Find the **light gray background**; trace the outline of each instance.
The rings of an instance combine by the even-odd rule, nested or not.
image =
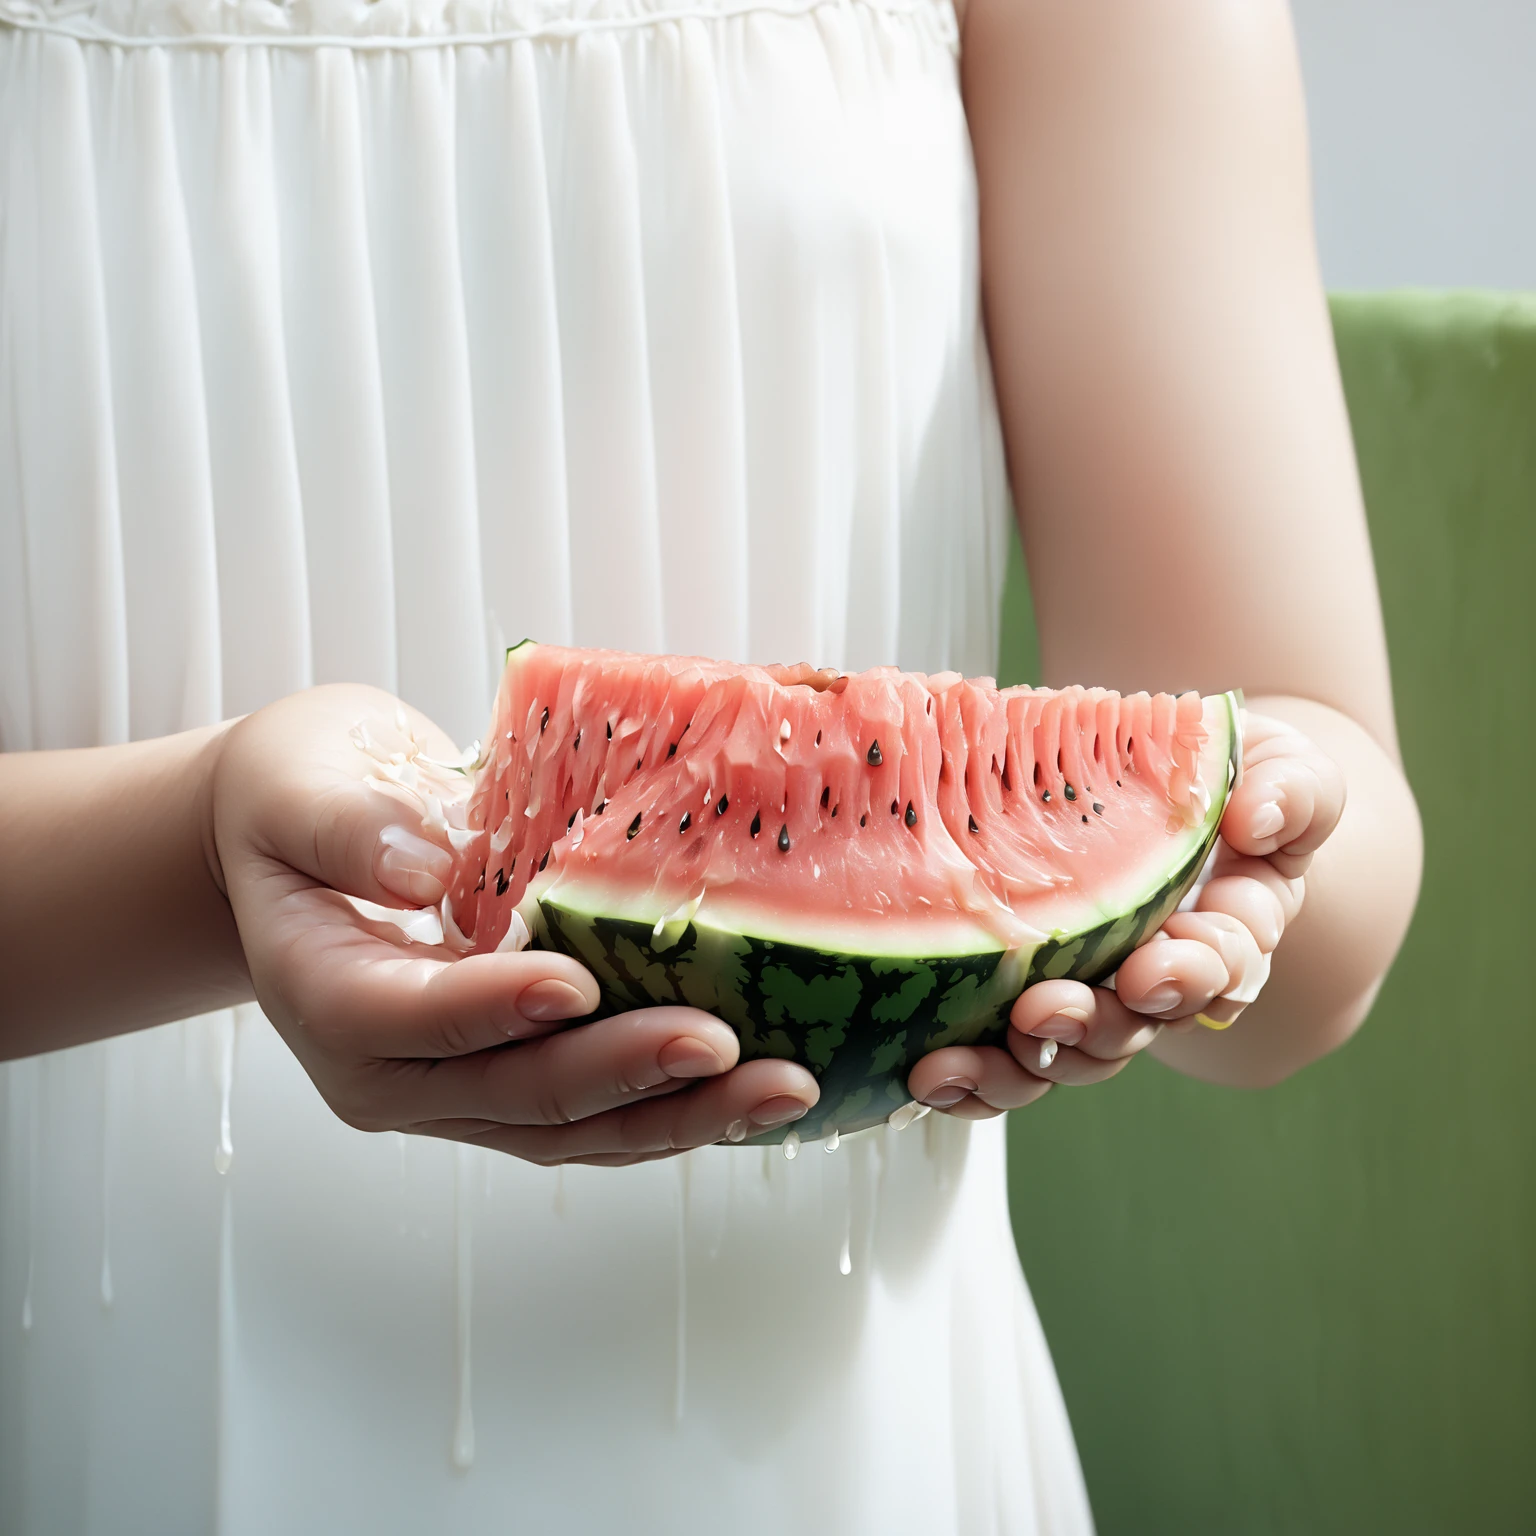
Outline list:
[[[1325,281],[1332,290],[1416,286],[1536,289],[1536,0],[1292,0],[1308,99],[1320,248]]]

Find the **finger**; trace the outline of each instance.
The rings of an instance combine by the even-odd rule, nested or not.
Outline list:
[[[1164,936],[1161,932],[1127,958],[1115,975],[1115,991],[1119,1001],[1133,1012],[1170,1020],[1198,1013],[1206,1003],[1226,990],[1229,974],[1219,952],[1200,940]]]
[[[967,1118],[981,1117],[974,1111],[1000,1112],[1025,1106],[1043,1095],[1050,1085],[1027,1073],[1008,1051],[995,1047],[948,1047],[926,1054],[910,1072],[907,1087],[913,1097],[934,1109],[958,1113]]]
[[[303,1028],[284,1031],[296,1050],[305,1045],[326,1053],[387,1058],[458,1056],[545,1033],[595,1010],[601,998],[596,982],[576,960],[554,952],[537,950],[455,958],[441,948],[403,944],[398,935],[384,936],[337,893],[312,885],[294,871],[275,866],[269,879],[243,889],[241,901],[258,912],[258,921],[242,927],[263,933],[263,942],[252,958],[253,979],[264,1004]]]
[[[1196,911],[1224,915],[1242,924],[1251,934],[1260,953],[1269,954],[1277,947],[1286,925],[1285,909],[1276,893],[1261,881],[1238,876],[1229,876],[1209,881],[1198,898]]]
[[[1161,1032],[1161,1025],[1142,1020],[1140,1028],[1127,1034],[1125,1038],[1132,1047],[1122,1055],[1108,1058],[1094,1055],[1084,1048],[1061,1045],[1053,1040],[1041,1040],[1010,1032],[1009,1048],[1024,1071],[1047,1082],[1064,1086],[1085,1086],[1105,1081],[1117,1075],[1148,1044]]]
[[[1084,1055],[1107,1061],[1118,1060],[1136,1054],[1157,1036],[1161,1024],[1129,1009],[1111,988],[1091,988],[1081,982],[1052,980],[1031,987],[1014,1003],[1007,1048],[1026,1069],[1037,1074],[1048,1068],[1055,1052],[1049,1047],[1078,1050]]]
[[[317,688],[280,702],[236,726],[219,772],[234,777],[233,789],[242,807],[242,825],[259,829],[252,852],[271,857],[330,887],[382,904],[435,905],[444,899],[454,862],[448,819],[463,820],[459,807],[467,805],[469,779],[440,765],[436,754],[454,755],[451,743],[427,720],[376,689]],[[291,758],[295,739],[311,744],[307,756],[275,774],[268,765]]]
[[[1160,931],[1171,938],[1204,943],[1218,954],[1227,972],[1227,981],[1215,997],[1245,1004],[1254,1001],[1269,975],[1269,956],[1261,951],[1253,934],[1237,919],[1223,913],[1197,910],[1193,912],[1172,914]]]
[[[1015,1060],[1032,1076],[1074,1088],[1107,1081],[1162,1034],[1162,1024],[1130,1010],[1108,987],[1086,987],[1080,982],[1042,982],[1025,993],[1015,1006],[1007,1047]],[[1020,1024],[1028,1025],[1031,1032],[1019,1029]],[[1059,1012],[1046,1011],[1059,1005]]]
[[[439,1062],[402,1061],[380,1064],[380,1074],[387,1077],[381,1093],[420,1120],[474,1119],[514,1126],[559,1126],[601,1115],[626,1104],[728,1072],[739,1060],[739,1039],[726,1023],[692,1008],[662,1006],[640,1010],[561,1031],[537,1040]]]
[[[809,1071],[791,1062],[761,1058],[681,1092],[632,1104],[562,1126],[497,1127],[473,1138],[480,1144],[548,1166],[564,1162],[631,1163],[725,1140],[736,1141],[795,1122],[816,1103],[820,1091]]]
[[[1294,859],[1311,855],[1335,829],[1344,806],[1345,786],[1339,767],[1303,738],[1287,738],[1291,750],[1277,751],[1278,743],[1268,743],[1245,759],[1243,780],[1234,792],[1222,817],[1222,835],[1238,852],[1265,857],[1281,852]]]
[[[1256,881],[1270,891],[1280,903],[1287,926],[1296,919],[1304,902],[1305,886],[1303,877],[1288,874],[1277,868],[1277,858],[1258,858],[1241,855],[1221,841],[1212,869],[1212,877],[1202,891],[1201,906],[1220,880],[1232,877],[1239,877]]]

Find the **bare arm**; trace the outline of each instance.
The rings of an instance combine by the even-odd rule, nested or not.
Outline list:
[[[1422,854],[1416,809],[1399,765],[1384,639],[1364,515],[1313,237],[1302,91],[1284,0],[1171,0],[1153,7],[1124,0],[968,0],[961,73],[979,172],[985,305],[1011,473],[1036,601],[1046,684],[1246,690],[1251,708],[1295,725],[1343,768],[1350,798],[1341,824],[1307,871],[1307,906],[1281,944],[1266,993],[1230,1032],[1165,1033],[1153,1049],[1184,1072],[1234,1084],[1268,1084],[1343,1042],[1362,1019],[1404,935],[1417,892]]]
[[[254,995],[231,910],[212,873],[209,785],[226,726],[120,747],[0,755],[0,1059],[50,1050],[247,1000]]]

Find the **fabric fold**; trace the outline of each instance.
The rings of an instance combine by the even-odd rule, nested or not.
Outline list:
[[[303,524],[315,682],[367,682],[393,692],[398,686],[395,571],[383,382],[363,167],[364,132],[354,60],[346,50],[322,50],[312,61],[273,57],[275,157],[279,163],[285,344]]]
[[[131,732],[137,739],[213,723],[222,716],[222,660],[214,501],[196,279],[173,119],[168,61],[162,54],[115,55],[99,52],[88,57],[95,93],[107,106],[96,120],[106,285],[124,549]]]
[[[562,349],[573,622],[588,644],[649,653],[664,650],[657,497],[637,167],[628,114],[624,62],[616,36],[596,32],[579,38],[547,57],[543,104],[551,167],[554,265]]]
[[[17,501],[8,514],[18,522],[27,586],[32,747],[125,741],[128,733],[128,672],[114,420],[89,80],[79,48],[58,38],[30,37],[11,40],[18,52],[18,133],[9,146],[4,285]]]
[[[364,170],[388,452],[399,689],[406,699],[429,714],[462,745],[481,733],[489,701],[479,535],[472,385],[459,237],[456,123],[456,55],[443,51],[361,56],[355,62],[367,131]]]
[[[519,42],[498,51],[467,51],[459,60],[459,209],[466,306],[478,319],[469,336],[475,415],[475,439],[484,602],[492,630],[490,685],[498,679],[505,645],[526,637],[567,644],[573,632],[570,523],[565,454],[564,378],[538,58],[531,44]]]

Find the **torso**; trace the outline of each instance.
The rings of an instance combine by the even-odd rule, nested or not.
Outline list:
[[[955,72],[953,13],[933,0],[396,4],[108,0],[86,7],[0,6],[0,744],[14,749],[173,731],[343,676],[396,689],[465,741],[481,731],[499,645],[521,637],[751,659],[991,671],[1004,543],[1003,469],[977,304],[975,193]],[[6,1530],[440,1531],[500,1526],[603,1532],[769,1531],[814,1518],[843,1532],[1085,1531],[1088,1517],[1064,1413],[1008,1234],[1001,1129],[939,1120],[782,1156],[726,1147],[636,1169],[552,1172],[440,1143],[359,1135],[334,1120],[258,1012],[248,1009],[7,1068],[3,1130],[19,1171],[0,1191],[0,1416],[28,1427],[0,1447],[0,1523]]]

